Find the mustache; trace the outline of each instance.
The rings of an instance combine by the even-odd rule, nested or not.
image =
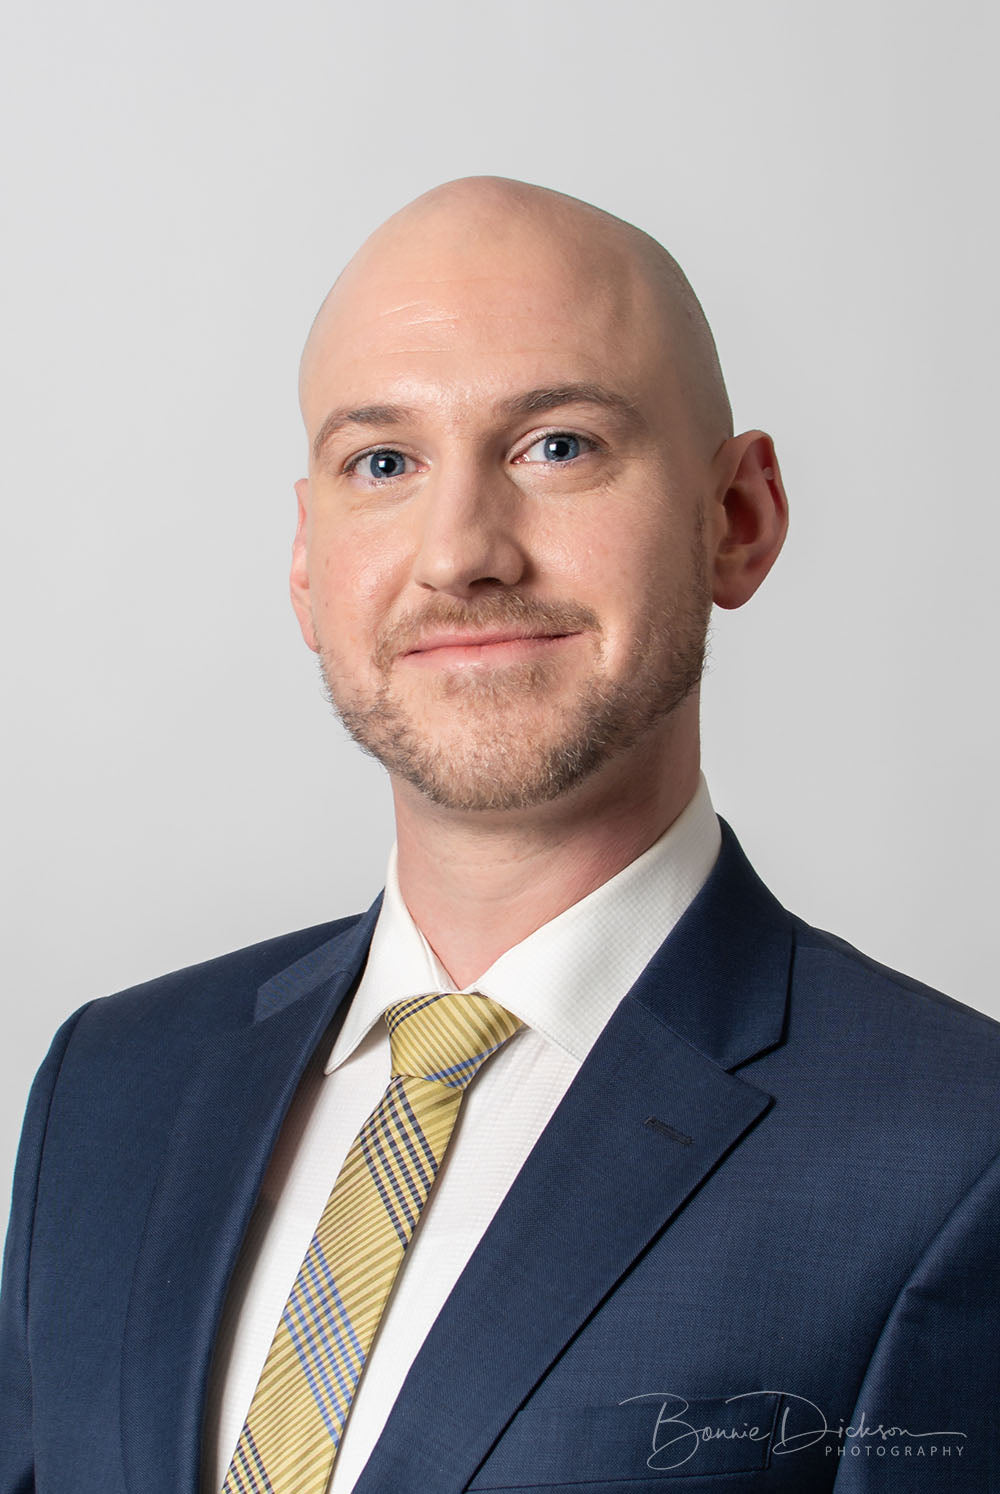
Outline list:
[[[525,637],[541,634],[566,634],[590,630],[600,633],[600,624],[596,614],[589,608],[571,601],[547,602],[512,592],[498,592],[465,601],[452,597],[436,596],[422,609],[411,609],[380,629],[376,639],[374,662],[381,671],[388,670],[395,658],[420,646],[421,642],[433,632],[443,629],[468,630],[508,627]]]

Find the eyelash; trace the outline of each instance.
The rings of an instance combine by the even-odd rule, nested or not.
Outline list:
[[[581,448],[580,456],[596,450],[599,445],[595,439],[584,435],[580,432],[564,427],[554,427],[534,434],[520,455],[514,461],[520,461],[529,450],[541,442],[557,436],[569,436],[580,443]],[[567,462],[557,463],[540,463],[537,465],[567,466],[580,458],[571,458]]]
[[[581,444],[580,457],[597,449],[598,443],[592,438],[563,427],[554,427],[534,434],[519,456],[514,458],[513,462],[521,462],[528,451],[541,442],[556,436],[571,436]],[[344,466],[345,475],[362,476],[358,469],[363,462],[380,453],[392,453],[406,460],[414,460],[397,448],[384,445],[376,445],[365,450],[351,458]],[[395,477],[375,478],[369,474],[362,477],[364,481],[372,487],[380,487],[396,482],[401,474]],[[579,459],[575,457],[560,463],[538,463],[533,465],[567,466]]]
[[[361,464],[376,454],[385,453],[401,456],[404,460],[413,460],[397,448],[384,445],[376,445],[354,456],[345,464],[343,471],[346,476],[359,476],[367,483],[374,487],[382,486],[397,481],[397,477],[375,478],[369,474],[363,475],[358,470]]]

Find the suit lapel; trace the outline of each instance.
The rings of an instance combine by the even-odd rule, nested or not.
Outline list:
[[[356,1487],[356,1494],[451,1494],[467,1485],[508,1422],[578,1329],[643,1250],[770,1106],[771,1097],[729,1071],[781,1040],[792,946],[791,921],[756,879],[727,828],[718,865],[699,897],[610,1020],[536,1145],[430,1332]],[[518,1323],[517,1341],[510,1339],[510,1323]]]
[[[227,1286],[281,1124],[306,1065],[350,991],[366,954],[378,905],[356,924],[261,987],[254,1021],[217,1041],[205,1053],[178,1106],[178,1119],[151,1203],[133,1278],[122,1353],[122,1444],[126,1481],[135,1494],[170,1494],[198,1487],[202,1415],[214,1341]]]
[[[791,947],[790,920],[756,879],[725,826],[723,852],[704,890],[611,1019],[522,1170],[431,1331],[356,1488],[357,1494],[451,1494],[467,1484],[508,1421],[581,1324],[654,1236],[767,1109],[771,1098],[728,1072],[780,1040]],[[154,1192],[132,1284],[122,1355],[123,1463],[132,1494],[166,1494],[198,1486],[202,1415],[214,1341],[227,1285],[284,1115],[310,1057],[350,992],[363,962],[378,911],[378,904],[359,923],[266,983],[259,992],[254,1022],[207,1050],[181,1102],[167,1160]],[[509,1322],[519,1322],[518,1342],[509,1342]]]

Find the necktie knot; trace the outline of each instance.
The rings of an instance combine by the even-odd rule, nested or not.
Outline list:
[[[521,1025],[519,1020],[490,998],[477,993],[440,993],[407,999],[388,1008],[385,1017],[389,1032],[393,1076],[409,1075],[443,1083],[453,1088],[465,1089],[486,1058],[506,1041]]]

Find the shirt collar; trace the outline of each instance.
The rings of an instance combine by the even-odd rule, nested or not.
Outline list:
[[[652,846],[612,878],[504,953],[470,988],[493,998],[527,1025],[581,1063],[614,1010],[700,890],[717,858],[722,837],[703,776],[687,808]],[[348,1058],[390,1005],[407,997],[456,988],[407,910],[398,886],[395,846],[390,855],[384,896],[365,969],[326,1066],[328,1074]]]

